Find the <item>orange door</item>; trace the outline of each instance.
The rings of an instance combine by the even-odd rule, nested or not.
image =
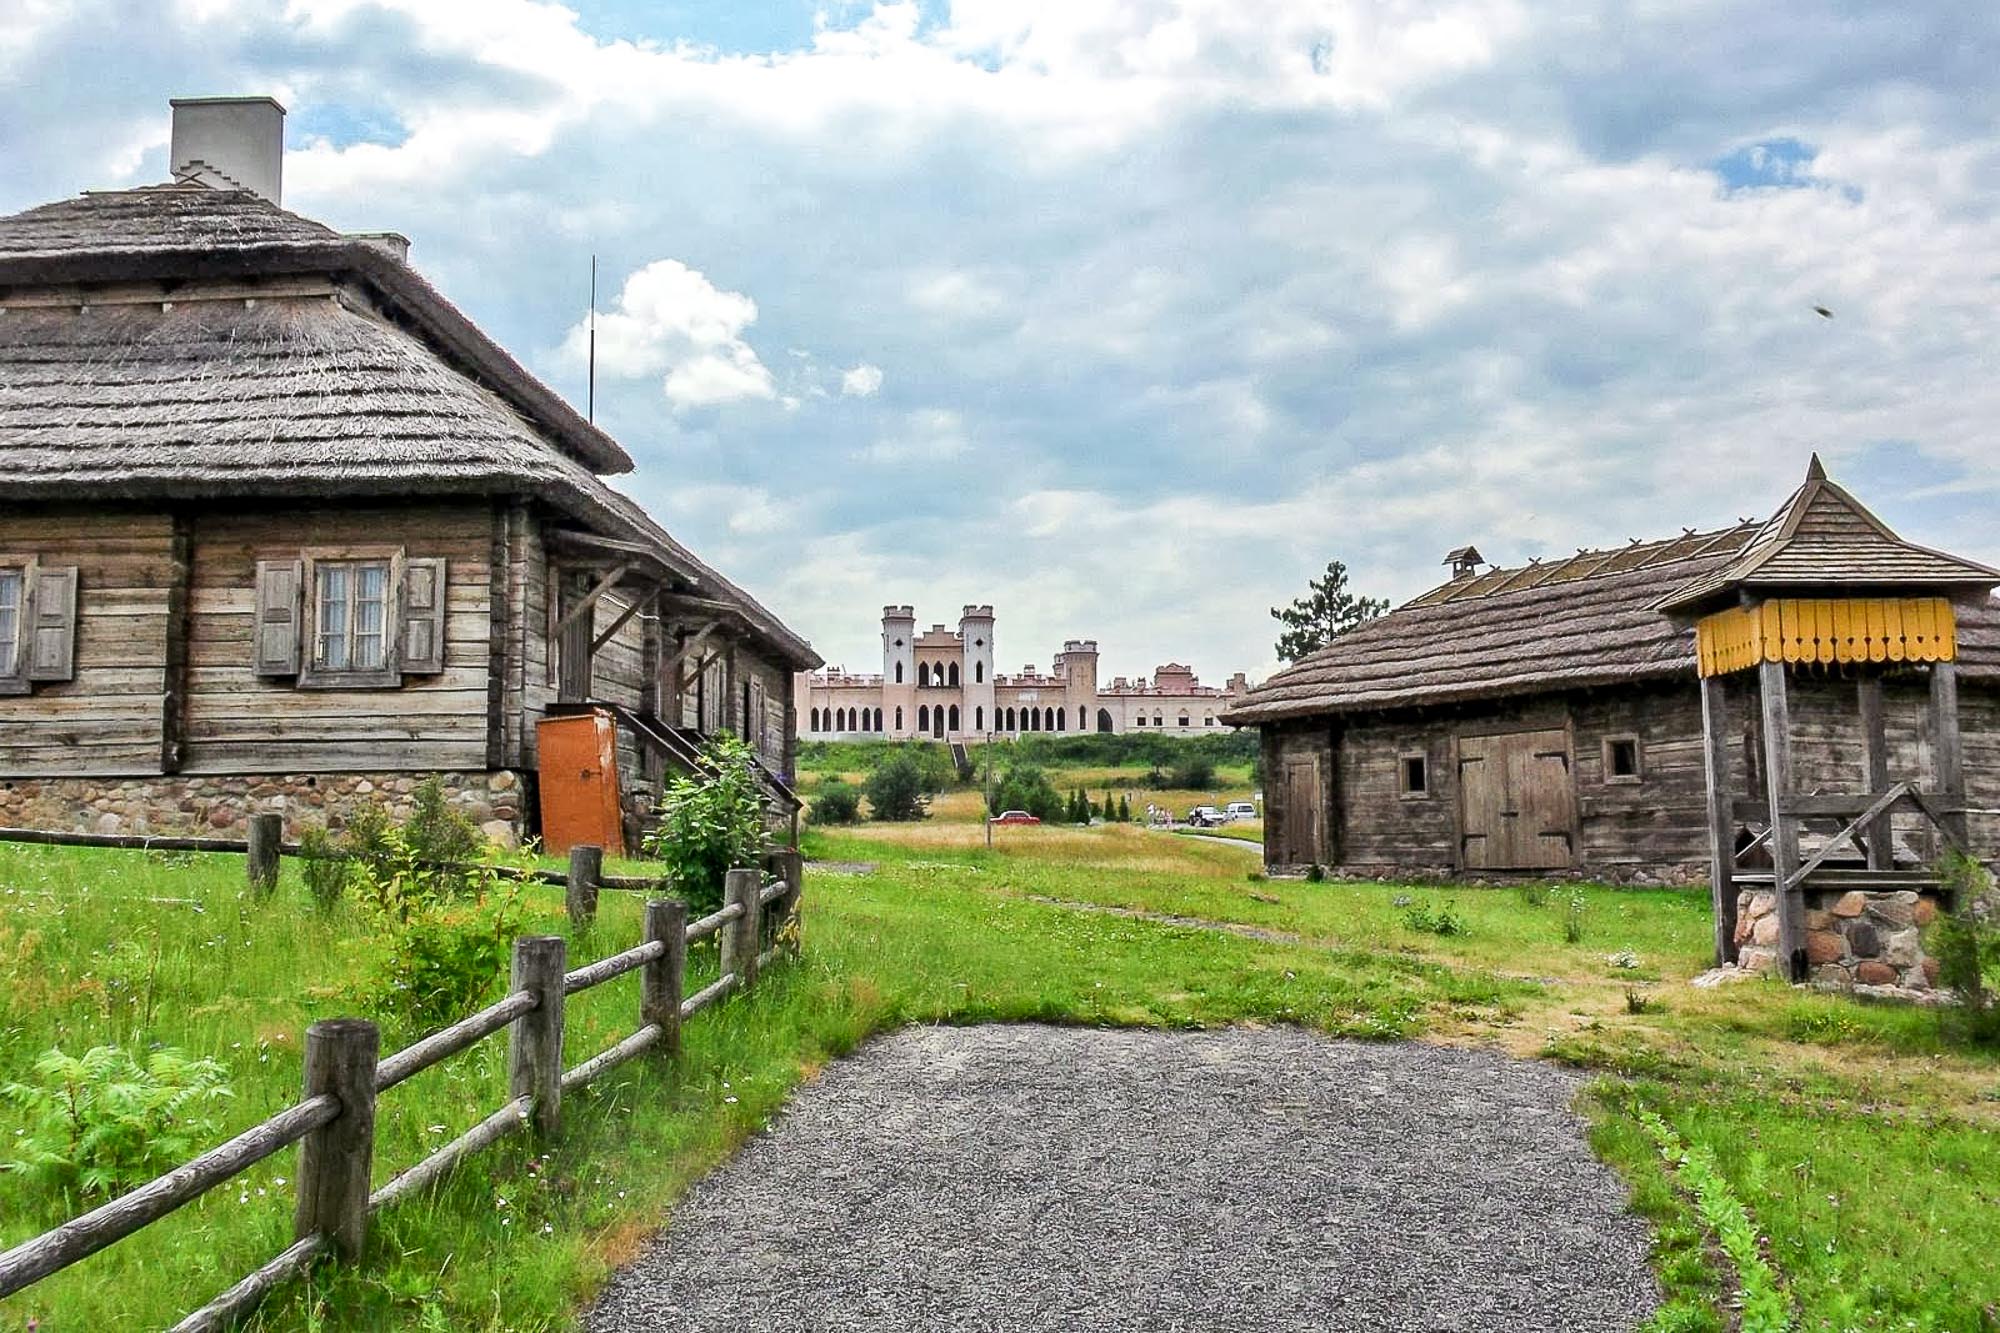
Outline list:
[[[623,855],[623,825],[617,764],[616,722],[608,712],[594,712],[542,719],[538,724],[538,764],[543,843],[546,851],[560,854],[577,845],[597,845],[608,855]]]

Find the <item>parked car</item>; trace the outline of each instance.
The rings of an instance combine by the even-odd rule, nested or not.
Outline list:
[[[1252,802],[1244,801],[1236,801],[1225,805],[1224,812],[1231,820],[1242,819],[1258,819],[1257,807]]]
[[[1228,822],[1222,812],[1212,805],[1197,805],[1189,811],[1186,821],[1189,825],[1197,827],[1216,827]]]
[[[989,822],[999,825],[1038,825],[1042,822],[1040,818],[1022,810],[1009,810],[991,818]]]

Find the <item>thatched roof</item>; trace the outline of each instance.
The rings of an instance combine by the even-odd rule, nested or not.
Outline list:
[[[1756,536],[1762,525],[1748,523],[1729,529],[1599,551],[1456,579],[1342,635],[1252,690],[1220,719],[1230,725],[1253,725],[1315,715],[1371,712],[1683,677],[1692,682],[1695,673],[1694,632],[1656,609],[1671,592],[1730,564]],[[1960,661],[1967,676],[2000,679],[2000,608],[1989,602],[1959,610]]]
[[[642,544],[706,596],[733,604],[747,627],[798,668],[820,665],[817,653],[753,598],[704,564],[596,473],[630,468],[629,457],[508,357],[397,257],[366,241],[341,236],[245,192],[180,186],[89,195],[0,219],[0,500],[123,500],[475,494],[535,496],[607,536]],[[186,282],[181,300],[88,304],[89,286],[59,305],[24,298],[23,290],[138,281]],[[332,294],[246,301],[198,299],[200,281],[316,276]]]
[[[1805,482],[1755,534],[1739,556],[1676,590],[1659,604],[1663,611],[1690,613],[1737,601],[1739,592],[1747,590],[1762,596],[1827,594],[1850,590],[1923,590],[1938,593],[1983,592],[2000,582],[2000,571],[1905,541],[1849,493],[1827,478],[1818,457],[1812,457]]]

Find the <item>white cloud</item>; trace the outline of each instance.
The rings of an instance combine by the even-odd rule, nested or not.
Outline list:
[[[840,392],[844,396],[867,398],[876,394],[881,387],[884,377],[881,368],[868,363],[861,363],[842,372]]]
[[[642,378],[665,373],[663,392],[676,409],[717,405],[748,399],[771,399],[775,393],[772,375],[741,335],[758,317],[755,302],[741,293],[718,289],[703,274],[672,258],[653,262],[627,276],[613,309],[596,320],[596,353],[599,372],[609,377]],[[561,351],[573,366],[586,359],[590,326],[586,320],[570,329]]]
[[[908,464],[949,461],[964,455],[971,446],[961,413],[948,409],[928,408],[908,413],[895,431],[880,437],[854,454],[855,460],[878,464]]]
[[[960,271],[943,271],[924,275],[912,281],[907,292],[907,299],[913,307],[930,314],[958,318],[979,318],[994,314],[1001,306],[1004,297],[995,287],[977,275]]]

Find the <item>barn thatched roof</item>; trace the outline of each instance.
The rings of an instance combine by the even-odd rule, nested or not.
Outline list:
[[[1656,609],[1675,590],[1731,564],[1755,538],[1762,525],[1748,523],[1727,529],[1644,543],[1455,579],[1337,638],[1252,690],[1220,719],[1230,725],[1253,725],[1322,714],[1360,713],[1681,677],[1694,680],[1694,632]],[[1989,602],[1959,611],[1960,658],[1966,675],[2000,679],[2000,608]]]
[[[735,604],[745,624],[797,667],[818,666],[819,655],[758,602],[698,559],[596,474],[630,469],[629,456],[509,357],[394,254],[367,240],[348,238],[243,191],[176,186],[88,195],[0,219],[0,498],[21,500],[522,494],[539,498],[610,537],[642,543],[709,597]],[[260,300],[199,299],[202,283],[317,278],[325,292]],[[113,300],[113,287],[140,281],[173,283],[162,301]]]

